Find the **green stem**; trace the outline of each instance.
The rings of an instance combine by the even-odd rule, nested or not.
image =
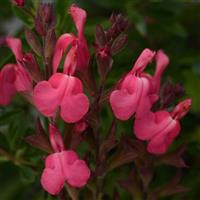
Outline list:
[[[70,187],[69,185],[65,184],[65,187],[69,195],[72,200],[78,200],[79,199],[78,196],[78,191],[77,190]]]

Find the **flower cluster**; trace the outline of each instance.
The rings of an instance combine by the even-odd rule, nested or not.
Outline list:
[[[69,12],[74,22],[78,32],[78,36],[76,37],[72,34],[68,33],[61,35],[56,42],[53,58],[53,73],[48,81],[44,80],[38,81],[32,80],[34,79],[33,74],[39,77],[39,70],[36,65],[32,65],[37,61],[35,61],[32,53],[23,54],[21,40],[16,38],[8,37],[2,39],[2,44],[3,44],[11,49],[16,59],[16,64],[8,64],[4,66],[0,72],[0,105],[8,105],[17,91],[26,97],[45,117],[55,117],[58,111],[65,122],[72,123],[80,121],[88,111],[89,107],[89,101],[87,96],[83,92],[83,86],[81,80],[74,76],[75,70],[86,70],[89,59],[89,50],[84,35],[83,29],[86,19],[86,12],[82,9],[74,5],[69,8]],[[49,126],[50,139],[51,145],[55,153],[52,154],[47,157],[45,163],[45,168],[42,174],[41,183],[45,190],[52,194],[58,194],[66,181],[73,187],[81,187],[85,185],[90,176],[90,171],[85,161],[78,159],[78,155],[73,150],[65,150],[63,140],[57,128],[51,124]],[[60,63],[62,58],[68,49],[69,49],[65,58],[63,70],[63,73],[57,72]],[[31,71],[27,69],[27,64],[31,64],[31,67],[35,67],[35,69],[32,68]]]
[[[74,123],[74,132],[79,135],[88,128],[97,117],[95,115],[99,108],[102,91],[100,90],[99,94],[91,95],[92,103],[90,104],[89,97],[84,92],[84,86],[82,78],[78,77],[78,73],[87,76],[89,69],[90,53],[84,33],[84,27],[87,15],[86,11],[73,4],[68,11],[75,25],[78,34],[66,33],[60,36],[56,41],[54,46],[50,44],[46,44],[48,48],[41,50],[40,46],[35,42],[32,32],[26,31],[29,45],[45,60],[46,70],[50,73],[45,77],[33,53],[31,52],[24,53],[22,49],[22,43],[19,39],[11,37],[2,38],[0,44],[10,48],[15,57],[16,63],[12,64],[7,64],[0,70],[0,105],[5,106],[11,103],[13,97],[18,92],[26,98],[43,116],[48,117],[49,123],[48,136],[53,152],[45,158],[45,168],[42,173],[41,178],[41,184],[46,191],[53,195],[58,194],[66,183],[73,187],[82,187],[87,184],[91,174],[88,164],[83,160],[79,159],[77,153],[73,150],[69,149],[57,127],[57,119],[60,118],[66,123]],[[161,50],[155,52],[149,49],[144,49],[132,68],[129,73],[122,77],[109,95],[109,101],[115,117],[120,120],[127,120],[134,115],[135,120],[134,122],[133,131],[139,140],[147,141],[147,152],[154,154],[163,154],[167,152],[169,146],[180,132],[180,119],[185,116],[190,109],[191,105],[191,99],[187,99],[182,101],[171,110],[165,108],[153,109],[155,104],[160,100],[160,84],[162,75],[169,63],[169,57]],[[120,15],[112,15],[111,20],[111,28],[105,32],[101,26],[97,26],[94,46],[99,69],[100,83],[104,82],[113,62],[112,56],[122,48],[127,41],[127,35],[122,32],[128,28],[128,22]],[[52,8],[48,5],[47,7],[43,6],[46,14],[50,20],[41,21],[43,12],[38,12],[35,23],[37,32],[49,42],[53,41],[55,34],[52,30],[53,22],[53,17],[51,16]],[[154,76],[144,71],[148,64],[154,60],[156,64]],[[15,1],[18,6],[23,6],[25,1]],[[97,140],[96,144],[99,144],[98,136],[99,132],[93,136]],[[44,51],[48,51],[48,57]],[[94,111],[93,115],[90,113]]]
[[[137,138],[143,140],[148,140],[148,146],[147,148],[150,153],[157,154],[162,154],[166,152],[169,146],[172,142],[178,135],[180,131],[180,127],[179,120],[190,110],[191,104],[191,99],[184,100],[177,105],[171,113],[165,110],[159,110],[155,112],[151,110],[153,105],[159,98],[160,83],[161,77],[169,62],[169,59],[165,53],[161,50],[156,53],[146,48],[141,54],[135,63],[131,71],[121,80],[117,86],[116,90],[113,91],[110,96],[110,101],[112,109],[116,117],[121,120],[128,120],[135,113],[135,118],[134,131]],[[144,72],[144,70],[147,66],[155,57],[156,63],[156,69],[154,75],[152,76],[149,74]]]

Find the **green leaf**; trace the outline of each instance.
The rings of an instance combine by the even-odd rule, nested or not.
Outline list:
[[[183,73],[184,75],[185,80],[184,84],[186,91],[188,97],[192,99],[192,110],[196,112],[200,112],[200,97],[199,93],[200,89],[200,78],[199,74],[195,73],[191,70],[187,70]]]
[[[21,166],[20,169],[20,177],[22,181],[26,183],[30,183],[34,182],[35,178],[35,174],[33,170],[29,167],[23,166]]]
[[[34,27],[33,26],[33,21],[30,15],[28,14],[30,13],[28,13],[22,9],[17,7],[18,6],[13,6],[12,9],[14,13],[24,24],[30,28]]]
[[[14,108],[16,109],[10,109],[8,110],[6,109],[2,111],[0,109],[0,125],[5,124],[7,124],[15,118],[17,114],[18,115],[21,111],[21,109]]]

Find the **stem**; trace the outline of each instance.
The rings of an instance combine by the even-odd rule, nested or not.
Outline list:
[[[76,191],[76,189],[71,188],[69,185],[65,184],[65,187],[69,195],[72,200],[79,200],[78,195],[78,191]]]
[[[63,189],[57,196],[58,200],[68,200],[68,198],[66,194],[66,191]]]
[[[102,165],[101,161],[99,155],[100,157],[100,147],[101,143],[100,130],[100,115],[101,107],[100,103],[103,93],[105,83],[105,79],[101,79],[100,82],[100,84],[98,92],[98,97],[97,95],[96,100],[98,105],[97,112],[98,126],[96,130],[95,136],[96,136],[96,168],[96,173],[98,173],[98,167]],[[96,181],[96,200],[102,200],[103,195],[102,191],[103,185],[103,176],[99,176],[98,174]]]

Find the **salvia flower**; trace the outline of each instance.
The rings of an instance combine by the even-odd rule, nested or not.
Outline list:
[[[39,8],[38,6],[37,13],[35,19],[35,28],[38,34],[42,36],[45,36],[50,29],[55,26],[55,18],[53,10],[54,10],[53,3],[53,1],[40,1]]]
[[[65,72],[70,69],[73,70],[77,69],[78,70],[82,71],[86,71],[87,69],[88,64],[90,56],[89,57],[89,52],[86,40],[85,41],[84,31],[83,31],[87,15],[85,10],[82,9],[74,5],[72,5],[69,9],[69,13],[71,16],[75,24],[77,31],[77,36],[72,35],[74,34],[68,33],[64,34],[59,37],[56,44],[55,51],[53,59],[53,68],[54,74],[59,66],[59,65],[63,56],[71,44],[71,47],[68,52],[65,59],[64,64],[64,72]],[[71,59],[68,58],[70,57]]]
[[[169,146],[178,135],[180,133],[180,129],[181,129],[179,120],[184,117],[189,110],[190,110],[191,104],[192,103],[191,99],[186,99],[178,104],[171,113],[166,111],[167,110],[162,110],[155,112],[150,112],[145,116],[139,119],[135,118],[134,130],[136,137],[139,139],[148,141],[148,145],[147,149],[150,153],[157,154],[162,154],[166,152]]]
[[[160,78],[162,74],[168,63],[168,59],[166,55],[162,51],[158,51],[156,55],[156,60],[157,64],[156,67],[156,71],[153,77],[149,74],[143,72],[147,65],[151,62],[156,53],[146,48],[141,54],[134,65],[132,69],[120,82],[117,89],[112,92],[110,96],[110,103],[113,111],[116,117],[121,120],[127,120],[135,113],[138,118],[142,117],[145,113],[149,111],[153,104],[158,98],[158,93],[160,82]]]
[[[55,153],[51,154],[46,158],[45,163],[45,168],[43,171],[41,178],[41,183],[44,189],[49,193],[53,195],[58,194],[61,190],[66,182],[71,186],[79,188],[84,186],[87,182],[90,176],[90,171],[85,161],[84,160],[80,160],[78,156],[75,151],[69,150],[64,150],[64,145],[61,134],[60,134],[58,129],[53,125],[50,124],[49,128],[50,136],[50,141],[55,152]]]
[[[150,85],[151,84],[148,77],[142,74],[144,69],[147,65],[148,63],[152,61],[153,58],[155,53],[148,49],[145,49],[141,54],[135,64],[133,68],[124,78],[120,83],[117,89],[112,92],[110,97],[110,101],[112,109],[116,117],[121,120],[125,120],[129,119],[132,115],[142,109],[139,108],[141,107],[145,108],[148,103],[148,107],[150,107],[150,101],[149,97]]]
[[[33,96],[35,105],[40,112],[44,115],[48,117],[53,117],[58,109],[60,108],[60,114],[62,118],[65,122],[72,123],[77,122],[82,119],[87,112],[89,108],[89,101],[87,97],[83,92],[83,88],[82,83],[79,79],[72,75],[76,72],[75,71],[77,66],[78,58],[76,55],[77,50],[77,46],[72,46],[66,57],[64,65],[63,73],[56,73],[56,71],[63,53],[64,53],[65,49],[63,49],[63,45],[66,47],[69,43],[73,41],[74,36],[71,37],[69,33],[68,35],[61,36],[57,43],[54,55],[53,67],[54,73],[49,79],[48,81],[42,81],[38,83],[34,89]],[[77,7],[73,6],[70,9],[73,14],[77,27],[79,27],[80,37],[82,37],[83,16],[83,14],[86,12],[81,9]],[[64,38],[64,41],[61,39]]]
[[[25,55],[23,54],[21,40],[16,38],[11,37],[7,37],[3,39],[3,44],[8,47],[10,48],[14,55],[16,60],[16,64],[6,64],[0,72],[0,83],[1,87],[0,94],[0,105],[5,105],[9,104],[12,98],[15,94],[15,91],[24,93],[28,93],[30,94],[32,90],[32,78],[30,74],[27,70],[22,64]]]
[[[13,64],[8,64],[4,66],[4,67],[0,72],[0,105],[8,105],[10,102],[12,98],[15,94],[16,93],[16,89],[14,83],[16,78],[15,73],[15,66],[11,65]]]
[[[60,109],[60,114],[64,121],[69,123],[73,123],[78,121],[82,119],[87,112],[89,108],[89,101],[87,97],[83,92],[82,82],[76,77],[61,73],[56,73],[52,75],[48,81],[41,81],[35,86],[33,96],[35,105],[40,112],[44,115],[49,117],[53,117],[59,107]]]
[[[22,48],[22,44],[20,39],[11,37],[6,37],[5,40],[5,45],[10,48],[14,55],[17,63],[15,66],[16,77],[15,84],[16,90],[19,92],[24,92],[31,91],[32,89],[32,78],[28,71],[27,71],[21,63],[23,62],[23,57],[24,59],[25,54],[23,54]]]

